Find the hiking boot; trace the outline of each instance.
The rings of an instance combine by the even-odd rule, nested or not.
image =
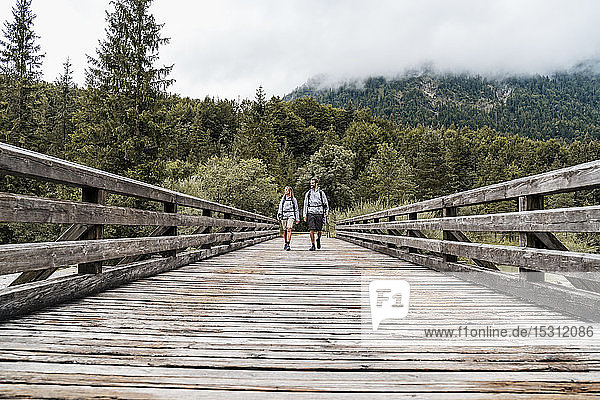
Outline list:
[[[283,249],[286,250],[287,250],[288,244],[286,243],[284,243]]]
[[[288,251],[292,250],[291,249],[289,244],[288,244],[285,250]]]
[[[320,239],[317,239],[316,242],[317,249],[320,249],[321,248],[321,244]]]
[[[313,243],[309,250],[310,251],[315,251],[316,249],[314,243]]]

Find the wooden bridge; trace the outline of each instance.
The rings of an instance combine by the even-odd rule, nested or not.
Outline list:
[[[598,254],[569,251],[559,240],[561,233],[599,233],[600,209],[597,205],[543,210],[544,196],[600,187],[600,162],[594,162],[337,222],[336,238],[323,238],[323,249],[309,253],[307,236],[294,236],[292,252],[283,252],[276,220],[10,146],[0,144],[0,169],[3,173],[81,188],[81,201],[44,198],[0,192],[0,222],[62,224],[65,232],[54,242],[7,244],[0,246],[0,274],[20,274],[10,286],[0,290],[0,396],[43,398],[252,398],[276,394],[283,397],[388,398],[583,398],[600,394],[600,299],[597,274],[600,263]],[[409,313],[402,319],[383,321],[378,331],[372,331],[368,282],[378,278],[402,280],[410,284]],[[568,335],[499,339],[433,336],[425,334],[464,326],[514,329],[518,328],[567,327]],[[154,226],[146,237],[104,238],[105,226]],[[151,201],[153,210],[106,205],[106,193]],[[518,245],[475,243],[487,240],[489,233],[517,232]],[[495,202],[514,203],[515,212],[483,214],[481,204]],[[76,274],[53,278],[56,269],[76,265]]]

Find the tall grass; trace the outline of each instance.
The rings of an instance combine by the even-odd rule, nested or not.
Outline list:
[[[366,200],[360,199],[360,201],[355,203],[350,207],[344,210],[336,209],[331,212],[329,218],[329,228],[331,236],[335,238],[335,230],[336,222],[339,221],[356,216],[367,214],[392,208],[398,205],[392,204],[385,199],[381,198],[376,200]]]

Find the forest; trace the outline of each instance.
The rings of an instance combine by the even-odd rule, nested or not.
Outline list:
[[[372,101],[375,91],[385,97],[395,83],[375,78],[367,82],[360,102],[343,87],[336,91],[267,98],[262,87],[257,88],[254,98],[240,101],[214,98],[194,99],[170,93],[172,66],[157,66],[160,49],[170,41],[161,35],[162,26],[149,11],[151,0],[112,0],[106,19],[106,37],[100,38],[96,54],[89,59],[84,86],[74,84],[72,64],[65,59],[63,73],[50,83],[41,79],[44,54],[35,31],[35,16],[31,10],[31,0],[16,0],[12,20],[5,21],[0,50],[0,141],[273,217],[284,185],[292,185],[298,197],[302,197],[312,176],[318,176],[333,208],[341,211],[367,203],[388,207],[421,200],[600,158],[597,80],[579,89],[579,75],[511,81],[512,94],[485,107],[457,106],[461,101],[434,103],[441,107],[435,112],[416,91],[404,89],[401,102]],[[72,189],[4,176],[0,191],[75,199],[81,194]],[[477,105],[483,89],[492,100],[497,92],[485,79],[454,76],[437,83],[437,88],[450,87],[444,96],[459,89]],[[55,238],[60,227],[41,226],[25,229],[17,224],[1,224],[0,241],[4,243]],[[107,202],[149,208],[156,205],[112,195]],[[571,200],[579,204],[598,203],[597,194]],[[557,94],[555,103],[538,94],[549,91]]]
[[[481,127],[487,126],[501,132],[509,132],[536,139],[562,138],[572,140],[585,135],[600,139],[600,60],[589,60],[564,71],[556,72],[550,75],[487,77],[465,73],[459,74],[441,73],[429,68],[405,73],[395,78],[373,77],[363,80],[354,80],[331,85],[324,76],[313,78],[283,98],[287,100],[310,96],[323,103],[343,107],[350,102],[356,106],[370,108],[375,115],[388,118],[405,126],[423,125],[439,128],[453,125],[477,130]]]

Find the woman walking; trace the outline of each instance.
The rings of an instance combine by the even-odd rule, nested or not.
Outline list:
[[[297,201],[290,186],[285,186],[284,194],[280,202],[278,210],[278,220],[281,221],[284,233],[284,250],[290,250],[291,234],[294,223],[299,223],[300,218],[299,215],[299,211]]]

